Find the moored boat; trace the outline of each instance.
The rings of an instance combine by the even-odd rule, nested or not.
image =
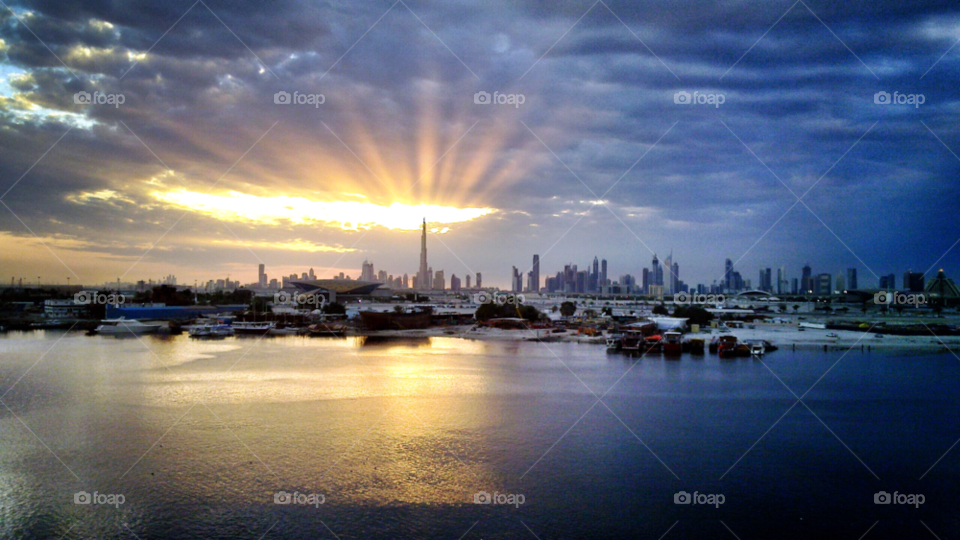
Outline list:
[[[664,333],[662,343],[662,350],[665,355],[681,355],[683,346],[681,339],[681,333],[679,332],[669,331]]]
[[[271,322],[234,322],[232,326],[236,334],[243,335],[262,335],[268,332],[270,329],[275,327],[275,323]]]
[[[195,325],[189,328],[188,332],[190,337],[195,338],[210,338],[214,339],[219,338],[223,338],[234,335],[235,333],[234,329],[229,325],[223,324],[208,324],[206,325]]]
[[[127,319],[122,318],[118,319],[106,319],[94,330],[101,335],[136,335],[151,334],[156,333],[159,329],[162,323],[144,323],[135,319]]]
[[[720,357],[731,357],[736,356],[737,352],[738,340],[736,336],[730,335],[723,335],[718,337],[717,342],[717,351]]]

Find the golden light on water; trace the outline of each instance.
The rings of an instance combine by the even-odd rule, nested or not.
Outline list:
[[[151,196],[165,203],[214,217],[221,220],[276,225],[281,223],[306,224],[322,223],[348,230],[367,229],[378,226],[394,230],[418,230],[425,216],[431,224],[446,225],[470,221],[497,212],[492,208],[464,208],[426,204],[412,205],[396,202],[387,206],[365,201],[318,201],[300,197],[276,196],[258,196],[232,191],[222,194],[206,194],[182,189],[164,192],[153,192]]]

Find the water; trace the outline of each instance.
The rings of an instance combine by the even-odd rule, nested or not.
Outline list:
[[[194,341],[184,336],[117,339],[49,332],[0,335],[0,498],[0,538],[219,539],[517,538],[735,538],[854,538],[913,538],[954,537],[960,529],[956,509],[960,486],[960,445],[936,463],[960,437],[959,360],[951,355],[777,351],[761,361],[690,357],[629,359],[594,345],[478,342],[447,338],[362,343],[356,339],[264,338]],[[924,495],[921,507],[873,504],[875,492]],[[720,506],[674,504],[679,491],[724,495]],[[74,504],[75,493],[82,492],[123,496],[123,505]],[[274,504],[278,492],[323,495],[322,505]],[[473,504],[478,492],[513,496],[513,504]]]

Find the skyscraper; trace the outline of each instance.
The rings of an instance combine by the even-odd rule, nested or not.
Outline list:
[[[808,262],[802,269],[802,276],[800,281],[801,293],[803,294],[807,294],[814,289],[814,285],[812,275],[812,270]]]
[[[601,273],[600,280],[601,278],[601,283],[605,285],[607,284],[607,261],[608,260],[604,259],[601,262]]]
[[[478,289],[482,288],[482,276],[480,272],[476,272],[476,288]]]
[[[725,289],[729,291],[733,289],[733,285],[732,281],[733,277],[734,267],[733,263],[731,259],[725,259],[724,285]]]
[[[426,238],[427,231],[425,219],[424,217],[422,227],[421,244],[420,265],[417,277],[417,287],[422,290],[429,289],[430,287],[430,280],[428,276],[427,251]]]
[[[261,263],[258,269],[258,283],[260,288],[265,288],[267,284],[267,276],[265,273],[265,264]]]
[[[374,270],[374,264],[365,260],[362,265],[361,278],[359,278],[363,281],[376,281],[376,276]],[[306,279],[306,275],[305,273],[304,279]]]
[[[539,292],[540,288],[540,262],[538,254],[534,254],[533,259],[530,288],[531,292]]]
[[[651,276],[651,280],[653,285],[658,286],[663,286],[663,270],[660,264],[656,254],[654,254],[652,261]]]
[[[511,291],[515,293],[522,292],[522,275],[516,266],[512,267],[511,287]]]
[[[857,272],[857,268],[848,268],[847,271],[846,288],[849,290],[854,290],[858,289]]]

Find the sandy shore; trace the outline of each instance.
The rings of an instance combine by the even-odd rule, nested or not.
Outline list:
[[[810,329],[800,330],[796,325],[774,324],[757,324],[755,328],[732,329],[730,333],[742,341],[765,340],[783,349],[789,348],[806,349],[827,347],[831,349],[847,349],[853,347],[875,350],[903,350],[932,352],[944,350],[945,346],[960,352],[960,337],[953,336],[939,338],[935,336],[900,336],[886,335],[877,339],[876,334],[854,331]],[[416,330],[402,330],[373,332],[365,335],[377,337],[455,337],[478,340],[505,341],[554,341],[588,343],[603,345],[603,337],[592,338],[569,331],[560,334],[542,330],[506,330],[468,326],[451,326]],[[719,333],[702,331],[698,334],[687,333],[687,336],[700,336],[708,340]],[[826,337],[830,333],[837,334],[837,338]]]

